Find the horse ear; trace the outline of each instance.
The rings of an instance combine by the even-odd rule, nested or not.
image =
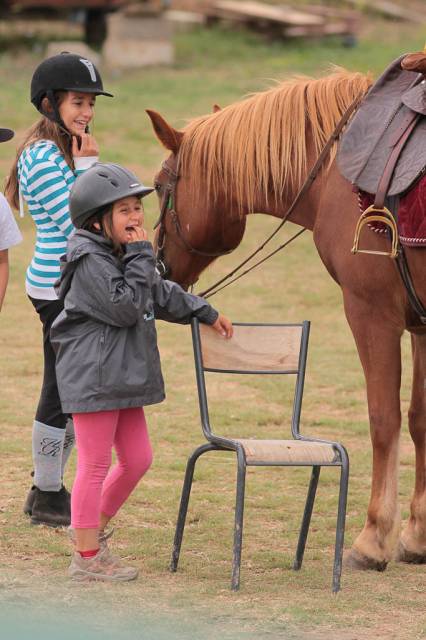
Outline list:
[[[176,154],[180,147],[184,133],[181,131],[175,129],[165,121],[161,115],[155,111],[147,109],[146,112],[150,118],[155,132],[158,138],[165,148]]]
[[[214,104],[213,107],[213,113],[217,113],[217,112],[222,110],[222,109],[218,104]]]

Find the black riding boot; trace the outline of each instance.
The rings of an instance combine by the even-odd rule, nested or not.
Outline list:
[[[32,516],[32,511],[33,505],[36,495],[36,488],[33,484],[28,493],[24,504],[23,509],[24,514]]]
[[[69,526],[71,521],[71,496],[63,485],[59,492],[49,491],[42,491],[34,486],[29,493],[34,493],[31,510],[31,524],[35,525],[44,524],[52,527]]]

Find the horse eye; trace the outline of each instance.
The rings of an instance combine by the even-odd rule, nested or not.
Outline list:
[[[157,193],[161,191],[162,186],[161,183],[157,182],[154,183],[154,188]]]

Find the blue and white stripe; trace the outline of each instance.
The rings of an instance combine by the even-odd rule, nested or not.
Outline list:
[[[34,255],[26,273],[26,293],[34,298],[52,300],[57,299],[53,286],[60,275],[60,257],[66,252],[67,240],[74,230],[69,213],[69,193],[78,172],[74,173],[67,164],[57,145],[48,140],[41,140],[24,149],[18,161],[18,173],[21,192],[28,205],[28,209],[36,225],[36,239]]]

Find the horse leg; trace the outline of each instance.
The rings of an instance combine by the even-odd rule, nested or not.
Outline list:
[[[398,553],[398,559],[405,562],[426,563],[426,335],[412,335],[413,367],[413,378],[411,402],[408,416],[410,433],[415,446],[416,464],[416,471],[415,486],[411,504],[409,520],[401,535]]]
[[[357,297],[345,295],[345,311],[354,336],[366,379],[371,438],[373,450],[371,495],[365,525],[345,559],[346,566],[354,568],[384,570],[392,557],[398,541],[400,530],[400,515],[397,500],[397,480],[401,418],[400,403],[401,357],[400,339],[402,331],[395,326],[390,327],[383,315],[374,313],[371,303],[362,301]]]

